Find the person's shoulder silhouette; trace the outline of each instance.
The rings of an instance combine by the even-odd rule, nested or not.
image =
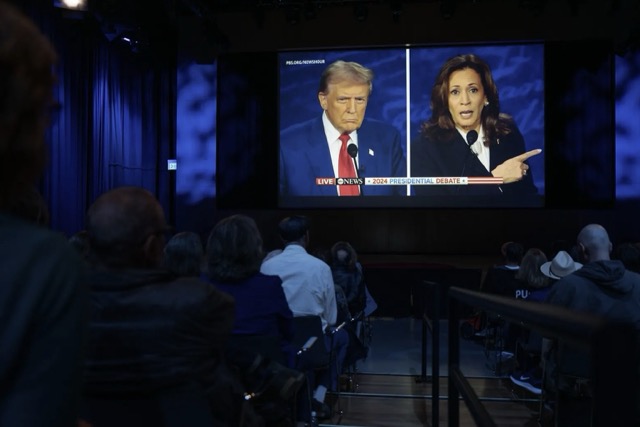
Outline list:
[[[0,426],[69,426],[77,423],[77,403],[82,381],[82,359],[86,321],[87,295],[83,285],[84,263],[62,235],[47,229],[46,202],[33,187],[43,170],[46,156],[44,135],[48,121],[48,111],[53,102],[54,65],[56,54],[51,44],[32,22],[14,7],[0,0],[0,118],[0,269],[1,273],[0,300],[3,320],[0,324],[0,383],[3,389],[0,405]]]

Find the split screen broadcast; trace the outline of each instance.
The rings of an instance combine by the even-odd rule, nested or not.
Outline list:
[[[613,57],[610,42],[583,40],[556,42],[527,41],[507,43],[337,49],[230,54],[221,56],[218,65],[217,158],[217,202],[221,207],[280,208],[453,208],[572,208],[608,206],[615,202],[615,141]]]
[[[440,205],[465,206],[543,206],[545,186],[544,153],[544,45],[535,43],[517,45],[376,49],[364,50],[291,52],[279,54],[279,140],[278,193],[283,206],[322,205],[328,203],[354,203],[335,199],[352,196],[371,199],[382,197],[387,205],[391,198],[415,198]],[[375,205],[375,200],[358,203]],[[320,198],[334,199],[327,203]]]

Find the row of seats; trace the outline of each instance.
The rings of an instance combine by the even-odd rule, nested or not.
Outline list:
[[[163,391],[153,395],[108,397],[92,396],[83,398],[81,418],[90,422],[91,427],[138,427],[143,426],[166,427],[210,427],[214,425],[205,393],[199,385],[193,384]],[[255,335],[233,335],[228,346],[231,354],[259,354],[264,361],[276,362],[263,364],[269,371],[262,374],[262,381],[249,380],[240,375],[245,386],[244,399],[259,408],[265,405],[284,403],[292,418],[296,419],[296,410],[299,404],[311,411],[311,403],[309,375],[296,377],[293,370],[285,368],[286,363],[278,337]],[[302,370],[330,369],[332,355],[326,351],[321,320],[319,316],[302,316],[294,318],[295,334],[293,344],[296,349],[296,367]],[[276,409],[272,416],[276,418],[283,415]],[[342,323],[338,328],[346,327],[347,323]],[[333,375],[341,374],[336,371]]]

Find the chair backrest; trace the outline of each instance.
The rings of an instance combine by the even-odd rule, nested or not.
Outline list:
[[[86,421],[93,427],[138,427],[143,426],[166,427],[211,427],[215,423],[210,403],[201,387],[195,384],[190,384],[185,386],[151,395],[128,397],[101,397],[85,396],[82,401],[80,418]]]
[[[259,354],[268,359],[282,364],[286,364],[285,355],[281,346],[281,341],[279,337],[271,335],[247,335],[233,334],[230,338],[227,347],[234,352],[241,350],[247,351],[255,354]]]
[[[299,353],[297,364],[301,369],[310,368],[323,368],[329,365],[330,355],[326,347],[324,333],[320,316],[314,315],[298,316],[293,318],[294,330],[293,346]],[[304,348],[312,337],[316,337],[315,342],[308,348]]]

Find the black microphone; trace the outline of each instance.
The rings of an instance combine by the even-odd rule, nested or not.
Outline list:
[[[466,136],[467,143],[470,149],[471,149],[472,145],[477,141],[478,137],[478,132],[474,130],[472,130],[468,132]]]
[[[354,144],[352,143],[347,146],[347,151],[354,161],[357,176],[359,177],[359,170],[357,160],[356,158],[358,153],[358,147]]]
[[[477,141],[478,137],[478,132],[474,130],[470,130],[466,136],[466,141],[468,146],[468,150],[465,156],[462,170],[460,176],[464,178],[464,174],[470,153],[472,153],[477,156],[477,154],[472,149],[473,144]],[[456,189],[456,194],[461,190],[459,185]]]
[[[358,148],[355,143],[350,143],[347,147],[347,151],[350,156],[353,160],[355,165],[356,175],[359,179],[360,177],[360,172],[357,161]],[[360,186],[360,194],[361,196],[363,192],[362,190],[362,186]]]

